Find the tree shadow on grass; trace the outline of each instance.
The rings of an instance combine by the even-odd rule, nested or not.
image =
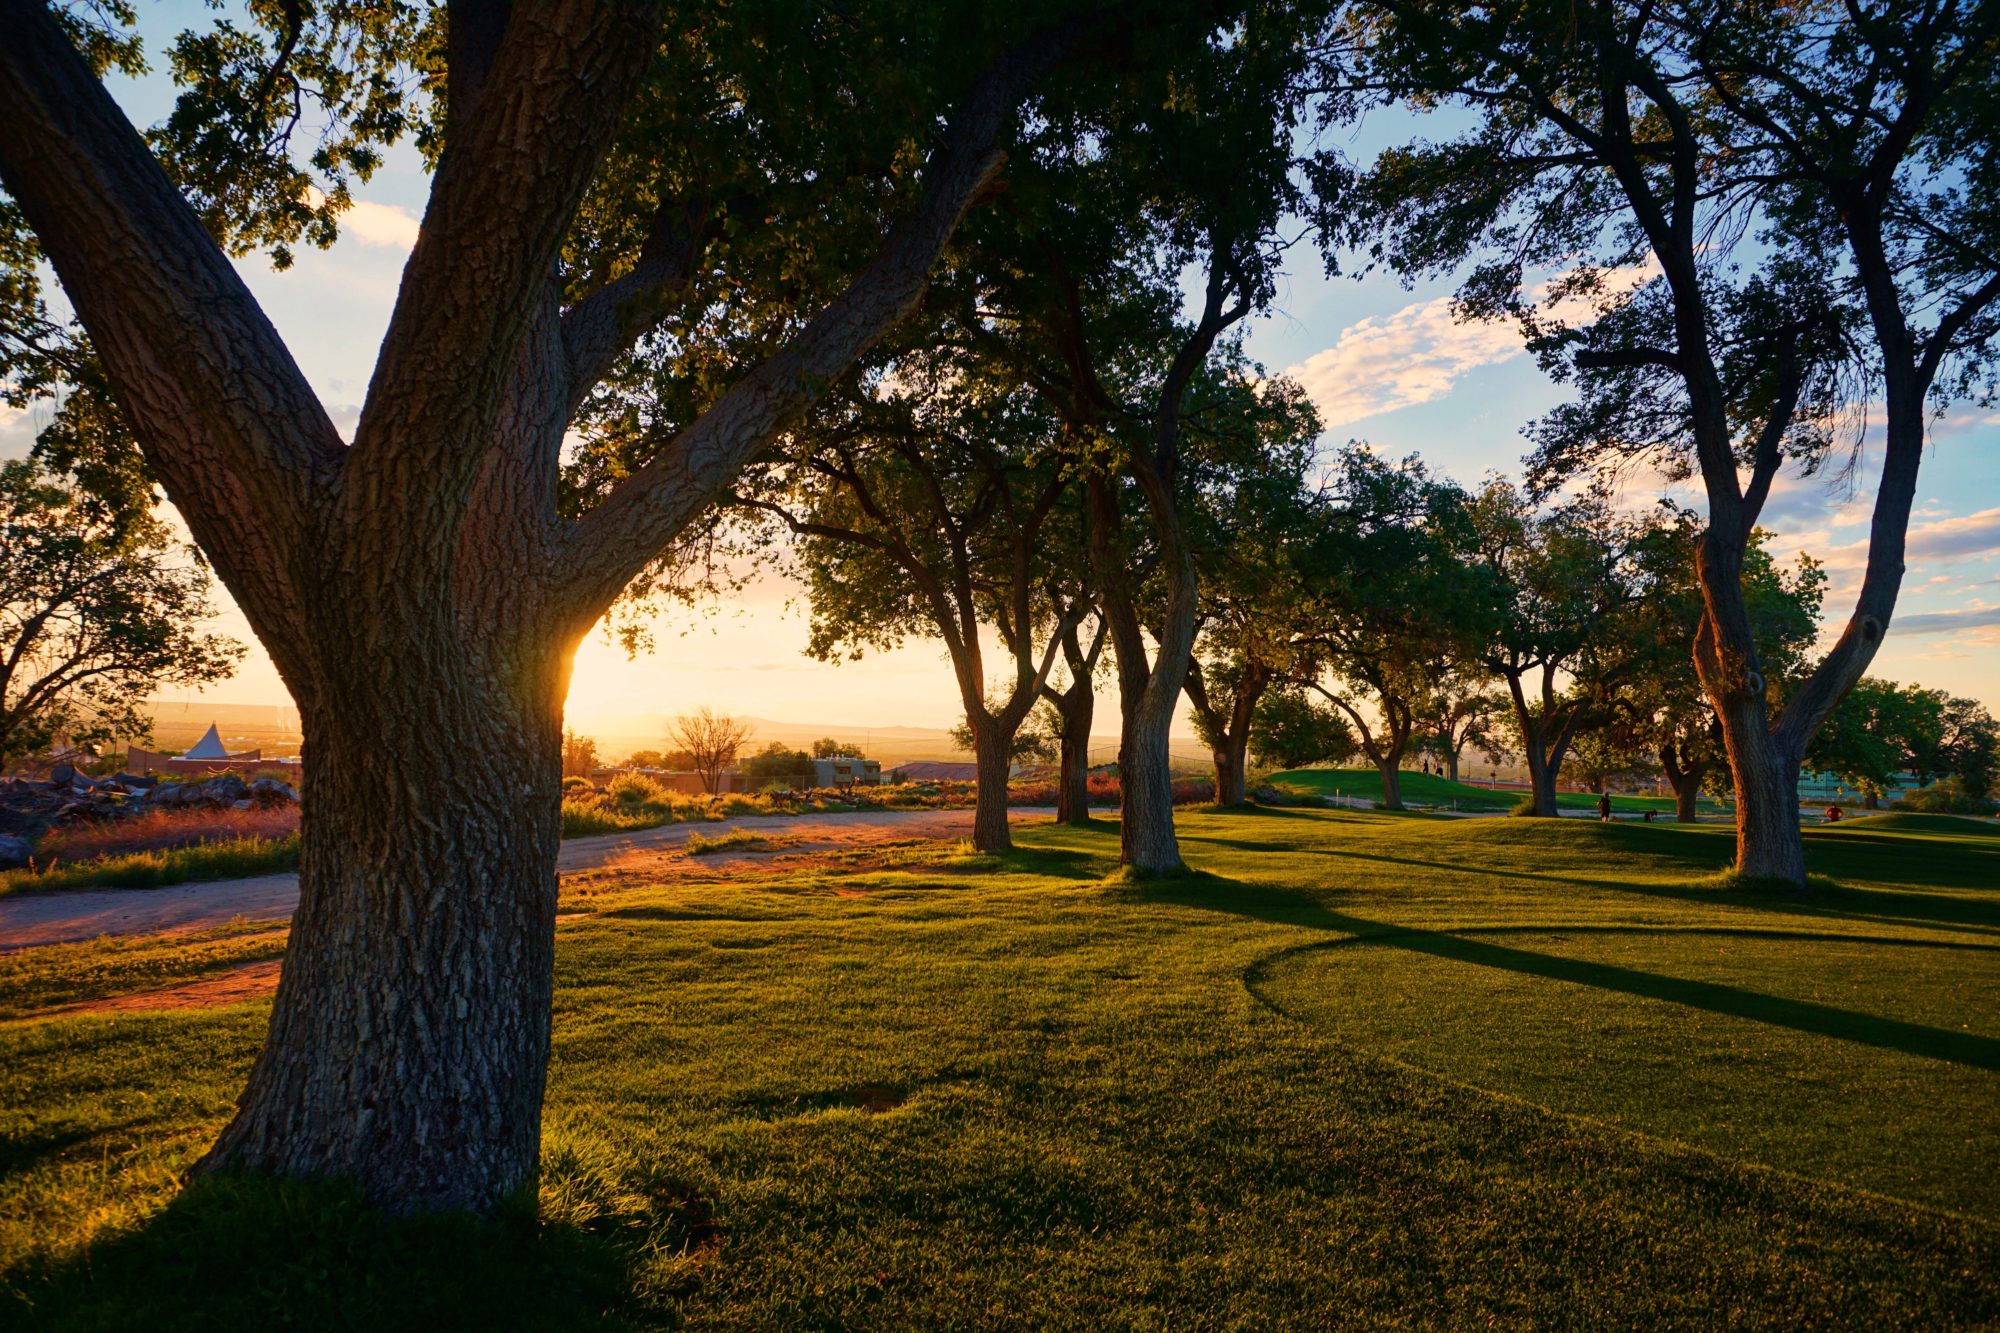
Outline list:
[[[1339,933],[1350,938],[1297,945],[1262,958],[1245,970],[1245,984],[1260,1001],[1276,1009],[1259,989],[1274,965],[1299,954],[1363,944],[1385,947],[1678,1004],[1702,1010],[1988,1070],[2000,1070],[2000,1040],[1731,986],[1537,952],[1471,936],[1501,933],[1484,930],[1462,935],[1393,925],[1337,911],[1302,891],[1210,879],[1166,882],[1147,888],[1147,898]],[[1740,937],[1924,947],[1926,942],[1792,932],[1632,928],[1633,933],[1734,935]]]
[[[610,1217],[593,1226],[540,1223],[518,1216],[488,1222],[459,1217],[394,1218],[367,1206],[345,1186],[250,1176],[203,1177],[140,1226],[67,1256],[23,1261],[0,1284],[0,1325],[16,1329],[264,1330],[274,1328],[383,1330],[628,1328],[634,1274],[646,1251],[663,1243],[659,1228],[636,1227],[630,1217]],[[710,1244],[704,1217],[681,1226],[683,1244]]]
[[[1316,855],[1464,875],[1544,883],[1703,904],[1750,908],[1816,918],[1849,920],[1978,934],[2000,934],[2000,897],[1974,897],[1909,889],[1875,889],[1839,884],[1804,894],[1754,892],[1695,882],[1641,881],[1528,870],[1516,866],[1360,851],[1325,845],[1307,848],[1256,839],[1204,839],[1219,847],[1250,851],[1272,851]],[[1985,858],[1976,864],[1946,866],[1948,886],[1983,887],[2000,884],[2000,854],[1974,849],[1961,854],[1963,861]],[[1907,849],[1891,864],[1860,866],[1848,861],[1820,859],[1820,869],[1840,877],[1855,876],[1883,879],[1910,874]],[[1660,837],[1674,838],[1672,831],[1611,827],[1602,834],[1615,842],[1650,844],[1644,850],[1657,851]]]

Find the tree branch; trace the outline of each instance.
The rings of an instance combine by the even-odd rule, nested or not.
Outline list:
[[[576,524],[571,536],[562,579],[576,619],[592,619],[641,567],[723,489],[748,458],[882,335],[917,306],[933,261],[975,198],[995,178],[1004,157],[994,146],[1004,123],[1030,88],[1074,47],[1085,27],[1074,23],[1042,31],[989,64],[958,106],[925,174],[924,193],[916,209],[896,222],[875,254],[847,288],[816,315],[789,345],[752,369],[667,446],[663,455],[635,472]]]

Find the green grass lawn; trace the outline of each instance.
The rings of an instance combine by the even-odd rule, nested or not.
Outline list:
[[[1508,811],[1527,794],[1524,790],[1487,788],[1405,770],[1399,782],[1405,804],[1468,811]],[[1364,769],[1301,769],[1273,774],[1273,782],[1311,793],[1379,801],[1383,795],[1380,773],[1372,767]],[[1672,796],[1613,795],[1613,810],[1637,815],[1648,810],[1671,815],[1676,806]],[[1598,797],[1593,793],[1558,792],[1557,798],[1559,809],[1596,810]],[[1725,808],[1705,798],[1699,804],[1700,811],[1711,814]]]
[[[1936,1328],[2000,1323],[2000,836],[1980,822],[1892,815],[1807,833],[1811,869],[1839,886],[1802,901],[1746,896],[1702,884],[1729,860],[1729,829],[1278,810],[1183,814],[1184,847],[1204,875],[1136,884],[1110,878],[1117,830],[1028,826],[1007,858],[908,852],[774,876],[663,885],[599,874],[566,889],[539,1226],[383,1221],[332,1188],[211,1181],[176,1199],[176,1179],[223,1120],[260,1038],[267,1007],[30,1019],[36,995],[76,1000],[155,987],[266,954],[269,935],[87,946],[0,957],[0,1061],[0,1323],[9,1327],[1392,1328]]]

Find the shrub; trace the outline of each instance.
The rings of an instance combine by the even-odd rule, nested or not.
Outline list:
[[[1910,811],[1973,815],[1990,815],[2000,809],[2000,804],[1989,798],[1971,796],[1965,792],[1956,776],[1946,778],[1925,788],[1905,794],[1897,803],[1899,808]]]
[[[639,774],[629,773],[616,776],[606,785],[605,794],[616,806],[628,809],[648,807],[669,811],[673,805],[671,798],[674,794],[652,779]]]
[[[593,785],[588,778],[580,776],[567,776],[562,779],[562,790],[566,793],[588,789]]]
[[[585,837],[654,827],[672,821],[670,817],[663,817],[642,811],[627,811],[605,802],[594,795],[566,799],[561,806],[561,835],[565,838]]]
[[[1531,793],[1518,798],[1508,812],[1509,816],[1520,817],[1532,817],[1536,815],[1535,799]]]

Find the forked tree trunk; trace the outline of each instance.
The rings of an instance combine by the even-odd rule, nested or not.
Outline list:
[[[432,652],[422,671],[352,669],[325,673],[326,695],[300,700],[309,791],[301,820],[300,897],[265,1045],[231,1121],[197,1170],[252,1169],[296,1177],[350,1179],[369,1200],[398,1212],[490,1208],[534,1184],[550,1033],[561,761],[562,681],[506,680]]]
[[[1660,747],[1659,755],[1663,770],[1675,794],[1675,818],[1677,823],[1692,824],[1697,822],[1697,806],[1701,785],[1707,766],[1705,761],[1682,759],[1678,751],[1678,743],[1670,741]]]
[[[1803,889],[1806,877],[1798,800],[1798,779],[1802,753],[1792,753],[1770,724],[1766,686],[1741,585],[1742,545],[1711,525],[1698,549],[1697,570],[1703,593],[1704,613],[1692,654],[1698,673],[1719,722],[1732,781],[1737,838],[1735,871],[1746,879],[1785,882]]]
[[[1520,677],[1507,677],[1524,762],[1529,771],[1532,812],[1537,817],[1555,818],[1559,816],[1557,793],[1560,768],[1582,720],[1583,707],[1572,702],[1564,713],[1557,714],[1551,686],[1552,672],[1544,668],[1541,694],[1543,705],[1539,711],[1530,704]]]
[[[1210,751],[1215,777],[1215,804],[1226,809],[1246,804],[1249,734],[1256,709],[1276,673],[1258,661],[1245,662],[1225,698],[1211,692],[1202,664],[1191,655],[1183,687],[1199,722],[1210,739]]]

